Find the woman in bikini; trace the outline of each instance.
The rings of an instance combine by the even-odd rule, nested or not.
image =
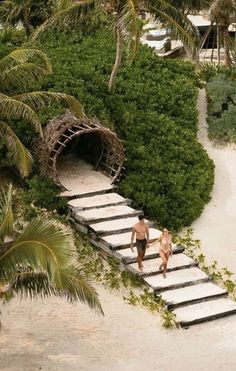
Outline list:
[[[160,265],[159,270],[162,270],[163,268],[163,272],[162,273],[164,278],[166,278],[167,265],[170,254],[172,257],[172,241],[171,236],[167,228],[164,228],[162,234],[157,240],[160,244],[159,254],[162,260],[162,264]]]

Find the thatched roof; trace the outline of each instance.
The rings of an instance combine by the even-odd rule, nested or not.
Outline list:
[[[57,159],[65,148],[69,146],[71,141],[75,138],[85,134],[97,134],[102,145],[100,155],[96,160],[96,169],[100,170],[107,174],[111,179],[111,183],[114,183],[118,178],[122,169],[124,161],[124,148],[121,141],[114,132],[109,129],[102,126],[98,120],[85,117],[79,118],[75,117],[71,112],[66,112],[66,113],[51,120],[48,124],[44,131],[44,141],[40,144],[39,157],[39,161],[42,174],[52,177],[57,184],[61,185],[58,178],[57,167]]]

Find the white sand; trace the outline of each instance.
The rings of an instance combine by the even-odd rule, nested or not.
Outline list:
[[[200,125],[198,134],[199,140],[203,145],[214,162],[215,166],[215,182],[212,194],[212,200],[206,205],[202,215],[191,225],[194,229],[194,237],[201,240],[202,249],[209,260],[217,260],[220,266],[228,266],[231,271],[236,273],[236,150],[232,147],[228,146],[223,148],[218,148],[212,144],[207,137],[206,108],[205,92],[203,89],[200,93],[198,102],[199,116],[199,121]]]
[[[232,371],[236,370],[236,315],[226,318],[192,327],[187,330],[166,330],[161,327],[159,315],[154,315],[139,307],[133,307],[122,301],[121,295],[117,293],[110,293],[97,283],[97,287],[106,317],[98,317],[85,306],[79,304],[73,305],[58,299],[53,299],[42,301],[21,301],[15,300],[2,308],[2,316],[3,328],[0,334],[0,371],[33,371],[37,370],[54,371],[186,371]],[[236,263],[233,256],[236,228],[234,228],[236,211],[234,189],[236,182],[236,153],[229,149],[214,149],[205,138],[204,121],[199,135],[209,149],[209,153],[216,163],[216,182],[213,193],[213,199],[206,207],[202,215],[194,224],[196,237],[202,238],[204,251],[208,255],[222,261],[236,271]],[[204,112],[204,105],[199,108]]]

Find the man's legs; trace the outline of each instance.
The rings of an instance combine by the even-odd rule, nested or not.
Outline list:
[[[137,252],[138,252],[137,261],[139,270],[143,271],[142,270],[143,266],[142,262],[144,258],[146,250],[146,239],[144,240],[136,240]]]
[[[142,250],[141,255],[141,264],[143,268],[142,262],[144,259],[146,251],[146,248]]]
[[[144,270],[141,268],[143,268],[142,261],[142,251],[138,251],[137,261],[139,270],[142,270],[140,271]]]

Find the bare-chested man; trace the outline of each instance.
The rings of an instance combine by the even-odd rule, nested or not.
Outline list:
[[[135,234],[136,234],[136,242],[137,252],[138,254],[137,259],[138,267],[140,271],[143,271],[143,267],[142,262],[144,258],[146,250],[149,246],[149,228],[147,224],[145,223],[144,219],[144,215],[139,215],[138,217],[139,221],[134,225],[132,229],[131,242],[131,249],[133,252],[133,242]]]

